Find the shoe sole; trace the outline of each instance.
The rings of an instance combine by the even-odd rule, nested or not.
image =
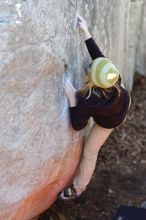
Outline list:
[[[61,192],[58,196],[59,199],[66,202],[75,200],[76,199],[80,197],[80,195],[76,196],[74,196],[68,197],[68,198],[63,196],[63,192]]]

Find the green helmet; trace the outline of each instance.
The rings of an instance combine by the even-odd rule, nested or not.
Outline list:
[[[99,87],[104,88],[109,88],[113,86],[117,81],[119,77],[119,73],[115,66],[110,60],[106,58],[100,57],[101,58],[97,58],[94,60],[93,61],[90,68],[90,79],[93,83]]]

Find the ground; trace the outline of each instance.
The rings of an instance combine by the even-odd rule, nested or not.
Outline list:
[[[132,98],[132,104],[127,119],[126,123],[114,131],[101,149],[99,155],[95,172],[89,185],[84,195],[76,201],[67,203],[60,201],[56,201],[51,208],[47,210],[40,216],[39,220],[92,220],[111,220],[118,207],[121,205],[132,205],[139,206],[144,201],[146,201],[146,78],[141,76],[136,76],[133,90],[131,94]]]

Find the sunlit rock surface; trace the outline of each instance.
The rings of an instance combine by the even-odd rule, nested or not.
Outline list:
[[[139,38],[137,47],[136,60],[136,71],[141,74],[144,75],[146,75],[146,1],[144,1],[144,2],[141,14],[141,20],[140,29],[138,29],[138,36]]]
[[[0,5],[0,56],[1,60],[0,65],[0,195],[0,219],[11,220],[27,220],[32,218],[43,211],[51,205],[54,201],[58,192],[64,187],[71,177],[74,172],[78,162],[83,141],[84,132],[74,132],[70,129],[68,117],[68,103],[64,91],[63,86],[65,78],[69,78],[78,89],[83,84],[84,78],[90,58],[81,35],[75,28],[75,16],[79,14],[84,16],[88,23],[89,29],[94,38],[105,55],[112,59],[119,69],[125,83],[130,90],[132,87],[133,76],[135,69],[136,59],[138,59],[139,67],[144,54],[143,50],[145,29],[144,25],[146,21],[142,17],[142,13],[144,5],[143,0],[132,1],[128,0],[106,0],[102,1],[96,0],[92,1],[46,0],[1,0]],[[141,45],[138,50],[141,57],[136,58],[136,50],[138,43]],[[141,41],[139,42],[138,31],[141,31]]]

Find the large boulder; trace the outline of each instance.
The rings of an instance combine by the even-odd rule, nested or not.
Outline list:
[[[137,47],[136,56],[136,71],[141,74],[144,75],[146,75],[146,1],[144,1],[144,2],[141,14],[141,22],[140,29],[138,29],[138,37],[139,39]]]
[[[125,0],[103,0],[105,1],[96,0],[88,2],[82,0],[78,1],[42,0],[35,1],[17,0],[1,0],[0,5],[0,54],[1,58],[0,67],[0,157],[0,218],[7,220],[27,220],[37,215],[47,208],[55,201],[57,193],[68,183],[75,171],[79,160],[84,138],[84,131],[78,132],[73,131],[70,127],[68,113],[68,103],[65,95],[63,86],[65,78],[69,78],[74,84],[78,88],[83,85],[84,77],[90,59],[81,35],[75,28],[75,16],[79,14],[83,15],[88,22],[89,28],[94,38],[99,45],[104,54],[113,60],[118,67],[125,83],[130,90],[132,87],[133,76],[135,68],[135,53],[138,40],[137,32],[141,19],[141,13],[144,1],[140,0],[135,1]]]

